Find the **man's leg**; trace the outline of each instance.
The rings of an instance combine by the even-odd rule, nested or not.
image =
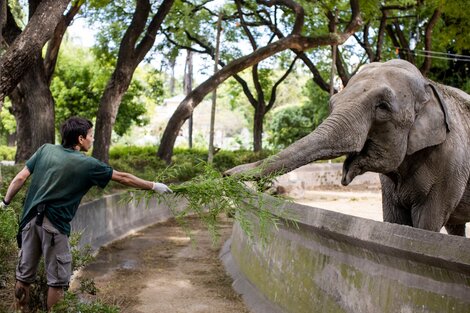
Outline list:
[[[64,293],[64,289],[69,283],[72,272],[71,264],[72,260],[68,238],[68,236],[59,232],[45,216],[43,223],[43,249],[45,261],[45,267],[47,279],[48,289],[47,305],[48,311],[59,301],[63,298]]]
[[[29,312],[29,307],[28,307],[30,296],[30,284],[25,283],[20,281],[17,281],[15,287],[15,309],[20,312]]]
[[[29,312],[30,288],[30,284],[35,282],[37,269],[42,252],[41,247],[41,241],[37,231],[39,226],[35,225],[35,218],[27,224],[22,231],[22,248],[19,253],[18,263],[16,269],[16,279],[17,281],[15,287],[15,308],[21,312]]]
[[[48,312],[50,312],[51,308],[58,302],[63,298],[64,294],[63,288],[61,287],[48,287],[47,306]]]

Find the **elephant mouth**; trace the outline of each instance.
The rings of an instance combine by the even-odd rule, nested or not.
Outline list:
[[[361,174],[361,170],[360,169],[357,165],[357,161],[360,157],[360,153],[355,152],[348,154],[348,155],[343,165],[343,171],[341,183],[344,187],[350,184],[351,182],[356,176]]]
[[[368,139],[365,143],[363,149],[359,152],[353,152],[348,154],[346,159],[343,165],[343,173],[341,183],[344,187],[345,186],[349,185],[355,177],[364,173],[365,172],[363,167],[361,164],[360,160],[364,159],[371,145],[373,145],[372,140]]]

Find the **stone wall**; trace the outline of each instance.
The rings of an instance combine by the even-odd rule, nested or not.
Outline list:
[[[417,313],[470,312],[470,239],[437,233],[399,225],[379,222],[287,202],[282,208],[273,205],[272,211],[296,217],[298,227],[280,226],[278,230],[272,228],[267,235],[268,243],[263,243],[257,235],[252,243],[236,224],[231,239],[221,254],[227,269],[235,279],[234,286],[255,313],[267,312],[318,313],[336,312],[349,313]]]
[[[318,186],[341,186],[342,170],[342,163],[312,163],[294,170],[281,176],[276,179],[276,187],[281,188],[286,193],[295,197],[302,197],[305,190],[311,190]],[[379,175],[377,173],[368,172],[355,177],[349,186],[365,185],[375,189],[380,187]]]
[[[72,223],[72,232],[82,232],[81,244],[91,244],[92,248],[96,249],[112,241],[120,238],[134,231],[167,219],[173,216],[169,208],[163,204],[157,203],[156,199],[152,199],[148,202],[144,201],[132,201],[128,203],[122,200],[124,194],[115,194],[90,202],[84,204],[80,206]]]

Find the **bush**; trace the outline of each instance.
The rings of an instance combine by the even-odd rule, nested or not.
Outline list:
[[[17,195],[14,202],[10,205],[8,209],[0,211],[0,284],[6,284],[11,278],[11,274],[14,268],[15,259],[17,252],[16,236],[17,232],[19,215],[22,209],[21,205],[25,196],[25,189],[23,188]],[[0,166],[0,198],[3,198],[10,182],[16,174],[23,166]],[[20,201],[16,201],[17,198]]]
[[[154,180],[158,173],[167,167],[166,163],[156,157],[158,147],[150,146],[139,147],[133,146],[126,147],[122,146],[114,147],[110,151],[110,165],[117,170],[122,171],[129,172],[148,180]],[[202,161],[206,162],[208,153],[206,149],[191,149],[175,148],[171,162],[178,167],[178,173],[172,178],[177,182],[185,181],[194,177],[201,173],[201,167],[194,166]],[[237,165],[245,163],[254,162],[273,154],[273,151],[264,151],[256,153],[252,151],[245,150],[231,151],[222,150],[214,155],[214,167],[220,171],[224,171]]]
[[[8,160],[13,161],[15,158],[16,151],[16,147],[12,147],[8,146],[0,145],[0,160]]]

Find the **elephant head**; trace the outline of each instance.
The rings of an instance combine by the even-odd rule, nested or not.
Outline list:
[[[348,155],[343,167],[342,185],[347,185],[358,175],[368,171],[386,174],[395,171],[407,156],[425,148],[443,143],[450,128],[446,107],[432,82],[424,78],[416,67],[410,63],[402,60],[393,60],[383,63],[373,63],[366,65],[352,78],[344,89],[330,99],[331,112],[327,119],[313,132],[302,138],[274,156],[264,160],[235,167],[226,172],[229,176],[256,168],[261,170],[252,176],[263,176],[273,172],[284,173],[316,160],[333,158],[343,155]]]

